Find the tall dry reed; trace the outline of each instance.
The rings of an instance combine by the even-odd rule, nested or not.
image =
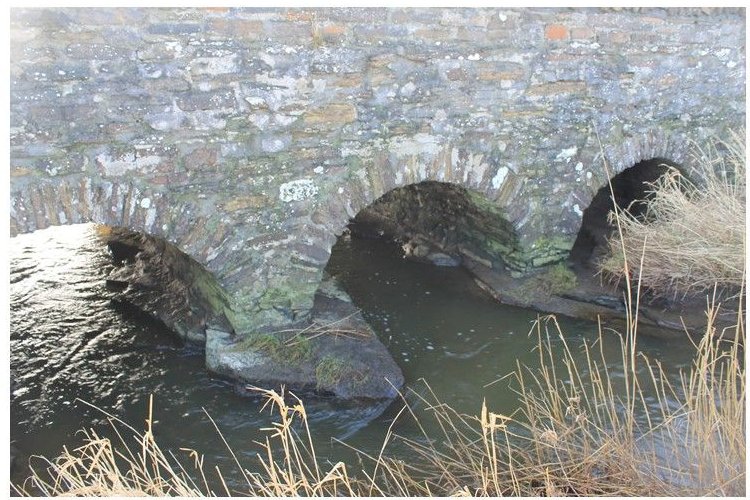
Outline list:
[[[732,335],[715,331],[712,323],[721,305],[710,303],[706,334],[696,348],[694,364],[678,384],[672,384],[657,362],[630,348],[623,334],[620,346],[621,361],[614,370],[599,341],[584,346],[585,363],[574,353],[553,316],[540,318],[531,332],[538,340],[540,368],[517,367],[513,375],[520,406],[513,415],[495,412],[483,404],[478,416],[469,415],[441,403],[436,395],[416,396],[420,405],[405,405],[393,425],[408,417],[421,429],[421,437],[402,437],[390,429],[379,453],[360,452],[365,466],[356,470],[343,462],[325,463],[316,456],[303,403],[272,391],[261,391],[279,418],[268,430],[254,464],[234,463],[245,485],[232,490],[223,483],[221,471],[204,471],[202,456],[189,449],[193,462],[186,465],[158,447],[149,428],[143,434],[119,421],[129,436],[119,431],[117,443],[89,431],[84,446],[64,452],[54,460],[43,460],[24,485],[17,486],[17,492],[30,494],[96,496],[164,495],[333,496],[569,496],[654,496],[745,495],[745,371],[743,359],[744,316],[741,310]],[[389,453],[395,441],[408,450],[407,455]],[[219,489],[212,489],[206,477],[208,473],[221,480]]]
[[[693,153],[695,168],[688,176],[673,168],[650,186],[645,215],[636,217],[623,210],[610,214],[617,217],[622,231],[614,233],[609,241],[609,256],[601,262],[600,267],[605,274],[619,280],[625,275],[624,254],[628,257],[631,270],[637,267],[642,256],[642,271],[640,278],[644,285],[659,294],[677,296],[698,293],[709,293],[716,283],[733,293],[737,292],[741,284],[745,260],[745,210],[746,196],[745,144],[744,133],[734,134],[726,141],[716,141],[703,148],[696,146]]]

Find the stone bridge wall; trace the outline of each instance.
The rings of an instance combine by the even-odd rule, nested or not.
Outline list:
[[[584,210],[605,179],[601,151],[615,173],[645,158],[664,157],[689,167],[688,143],[745,124],[745,10],[641,9],[190,9],[15,9],[11,11],[10,218],[11,235],[52,225],[92,221],[127,227],[166,238],[208,268],[232,296],[242,330],[288,321],[307,312],[333,243],[351,216],[392,188],[428,179],[457,183],[484,195],[505,211],[530,259],[550,246],[571,247]]]

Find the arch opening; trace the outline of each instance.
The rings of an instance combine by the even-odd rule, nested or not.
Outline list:
[[[501,270],[512,266],[519,250],[518,239],[513,225],[507,220],[503,211],[484,196],[456,184],[433,181],[424,181],[391,190],[363,209],[352,219],[347,227],[348,233],[355,237],[366,238],[387,238],[400,245],[404,257],[441,266],[462,266],[471,268],[477,265]]]
[[[569,262],[581,269],[594,270],[598,261],[603,258],[607,250],[607,241],[617,228],[609,221],[609,215],[617,206],[619,210],[625,211],[636,217],[642,218],[646,216],[647,201],[652,197],[651,185],[672,168],[681,168],[675,163],[662,157],[641,161],[612,177],[609,184],[602,187],[596,193],[588,207],[584,210],[580,229],[569,256]]]
[[[206,333],[209,329],[233,333],[233,314],[228,296],[212,274],[196,261],[173,245],[161,238],[121,227],[98,225],[96,231],[111,253],[114,268],[106,277],[106,287],[116,295],[113,300],[126,307],[133,307],[163,323],[181,339],[196,344],[206,344]]]

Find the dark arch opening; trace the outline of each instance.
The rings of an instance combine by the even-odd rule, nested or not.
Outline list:
[[[501,209],[481,194],[475,193],[459,185],[434,181],[425,181],[393,189],[359,212],[350,222],[347,229],[355,237],[391,239],[401,245],[405,257],[442,266],[479,265],[499,269],[512,264],[513,255],[518,249],[518,242],[514,227],[506,218]]]
[[[593,268],[597,261],[604,256],[607,247],[606,242],[616,228],[608,219],[608,214],[616,207],[637,217],[643,217],[647,206],[646,202],[651,195],[649,186],[672,168],[680,168],[675,163],[663,158],[653,158],[653,159],[641,161],[611,178],[612,191],[608,184],[599,189],[588,207],[584,210],[581,227],[568,259],[572,264],[586,268]]]

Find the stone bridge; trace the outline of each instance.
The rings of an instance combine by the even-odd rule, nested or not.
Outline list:
[[[647,159],[663,158],[690,169],[690,144],[745,124],[745,9],[195,9],[11,9],[10,84],[10,235],[57,225],[91,221],[132,229],[167,239],[210,271],[230,296],[238,332],[305,318],[336,238],[359,211],[394,188],[430,180],[457,184],[486,197],[515,229],[518,249],[505,263],[522,271],[569,252],[581,224],[582,214],[599,188],[606,184],[605,159],[612,175]]]

